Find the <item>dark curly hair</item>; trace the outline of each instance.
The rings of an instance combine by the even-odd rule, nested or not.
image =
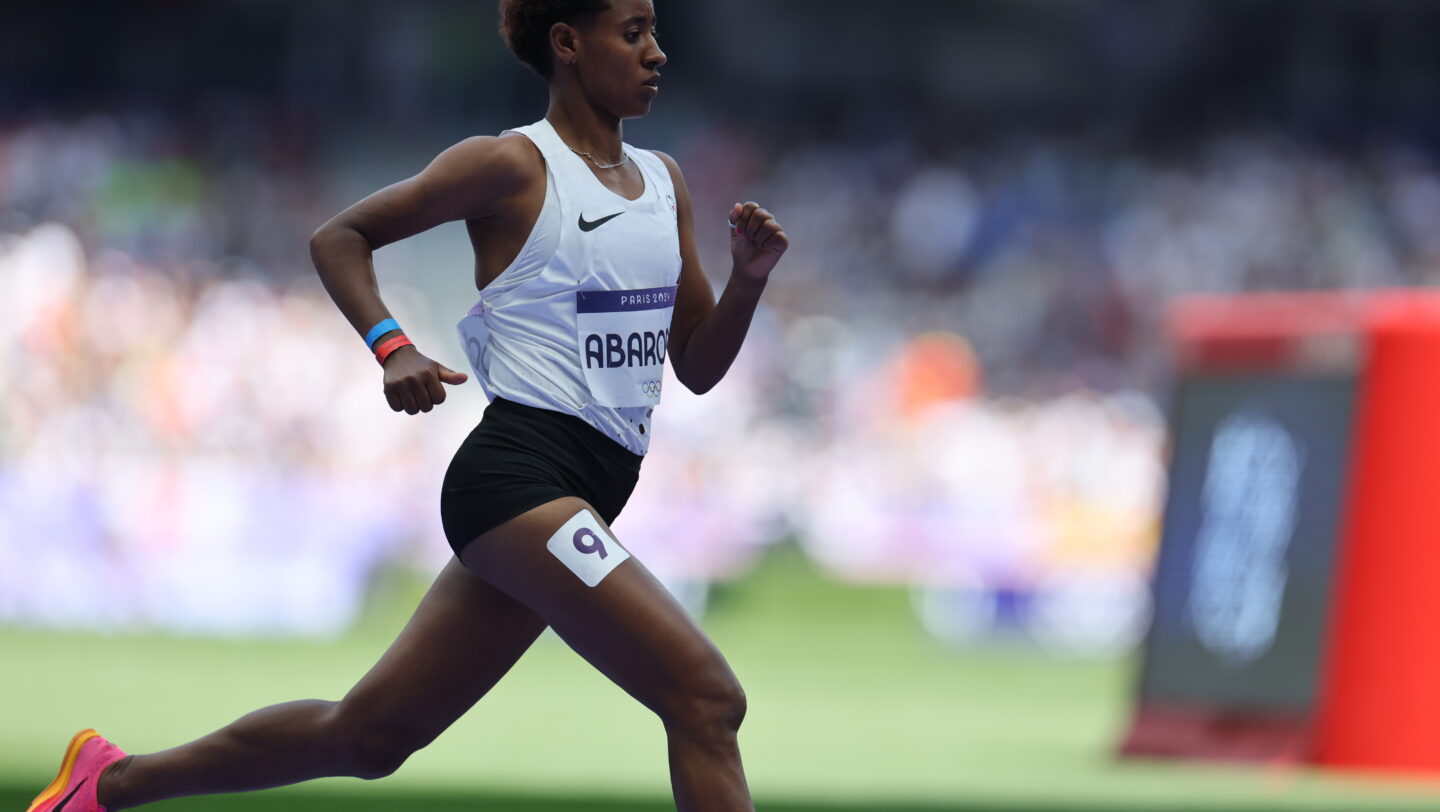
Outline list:
[[[549,42],[549,31],[558,21],[577,26],[591,22],[596,15],[610,8],[608,0],[499,0],[500,21],[498,29],[508,48],[516,58],[548,81],[553,73],[552,55]]]

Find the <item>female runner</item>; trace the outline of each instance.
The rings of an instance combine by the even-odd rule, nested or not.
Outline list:
[[[501,0],[501,31],[514,55],[547,80],[551,100],[544,120],[497,137],[472,137],[444,151],[421,173],[369,196],[321,226],[310,242],[316,269],[336,304],[382,361],[385,396],[395,411],[428,412],[467,378],[426,357],[398,331],[380,297],[371,262],[373,250],[448,221],[465,220],[473,244],[480,300],[460,324],[462,343],[492,402],[446,471],[441,501],[443,526],[455,552],[392,647],[341,701],[300,700],[261,709],[189,744],[153,754],[128,756],[90,729],[75,736],[59,775],[30,808],[35,812],[118,810],[177,796],[259,789],[325,776],[385,777],[436,737],[495,685],[547,626],[603,673],[660,717],[666,730],[673,795],[679,810],[753,810],[736,742],[746,696],[720,652],[650,572],[618,543],[609,527],[636,485],[666,355],[683,385],[701,394],[721,380],[741,345],[767,277],[789,243],[779,223],[753,201],[730,209],[732,272],[718,303],[696,256],[690,197],[673,159],[622,143],[622,120],[648,113],[666,57],[657,44],[652,0]]]

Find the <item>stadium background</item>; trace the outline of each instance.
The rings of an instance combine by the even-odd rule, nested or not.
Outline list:
[[[752,710],[741,737],[762,809],[1426,808],[1437,801],[1436,785],[1333,778],[1279,764],[1262,769],[1118,762],[1111,755],[1127,721],[1158,533],[1173,378],[1163,328],[1166,302],[1183,293],[1433,284],[1440,271],[1439,8],[1403,2],[736,2],[659,3],[666,81],[652,116],[626,125],[627,141],[675,154],[693,191],[704,263],[717,286],[728,271],[719,216],[733,200],[756,199],[778,213],[793,238],[731,376],[703,400],[670,381],[644,478],[616,532],[702,616],[748,688]],[[484,405],[473,381],[423,418],[389,413],[368,356],[320,289],[305,255],[308,232],[348,202],[415,171],[449,143],[540,117],[545,90],[503,51],[490,2],[489,3],[61,2],[20,7],[0,35],[0,702],[0,803],[19,806],[48,778],[63,737],[92,724],[134,751],[185,741],[263,703],[342,692],[388,642],[447,553],[434,506],[445,463]],[[548,636],[475,711],[394,777],[373,786],[335,780],[261,796],[184,802],[201,808],[426,803],[438,807],[665,809],[663,736],[648,714]],[[384,298],[427,354],[464,369],[451,325],[475,299],[463,229],[454,223],[377,253]]]

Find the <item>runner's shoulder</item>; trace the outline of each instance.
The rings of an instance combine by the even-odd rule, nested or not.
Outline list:
[[[688,207],[689,203],[688,188],[678,164],[670,155],[659,150],[648,150],[665,165],[669,172],[674,189],[683,206]]]
[[[662,151],[651,149],[649,152],[661,160],[670,172],[673,178],[678,180],[683,177],[677,162],[668,154]]]
[[[502,195],[518,193],[544,178],[543,158],[529,139],[519,135],[498,136],[472,136],[448,148],[437,163],[442,172],[453,172],[483,187],[487,194]]]

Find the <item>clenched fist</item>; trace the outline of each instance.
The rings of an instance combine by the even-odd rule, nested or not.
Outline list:
[[[446,394],[443,384],[458,385],[463,383],[469,378],[466,374],[453,371],[418,352],[413,345],[407,345],[396,350],[384,360],[384,392],[393,411],[404,411],[412,416],[418,412],[429,412],[435,405],[445,402]]]
[[[766,280],[780,257],[788,249],[788,239],[782,227],[770,213],[751,200],[743,204],[736,203],[732,208],[728,220],[731,226],[731,250],[735,269],[745,276],[757,281]]]

